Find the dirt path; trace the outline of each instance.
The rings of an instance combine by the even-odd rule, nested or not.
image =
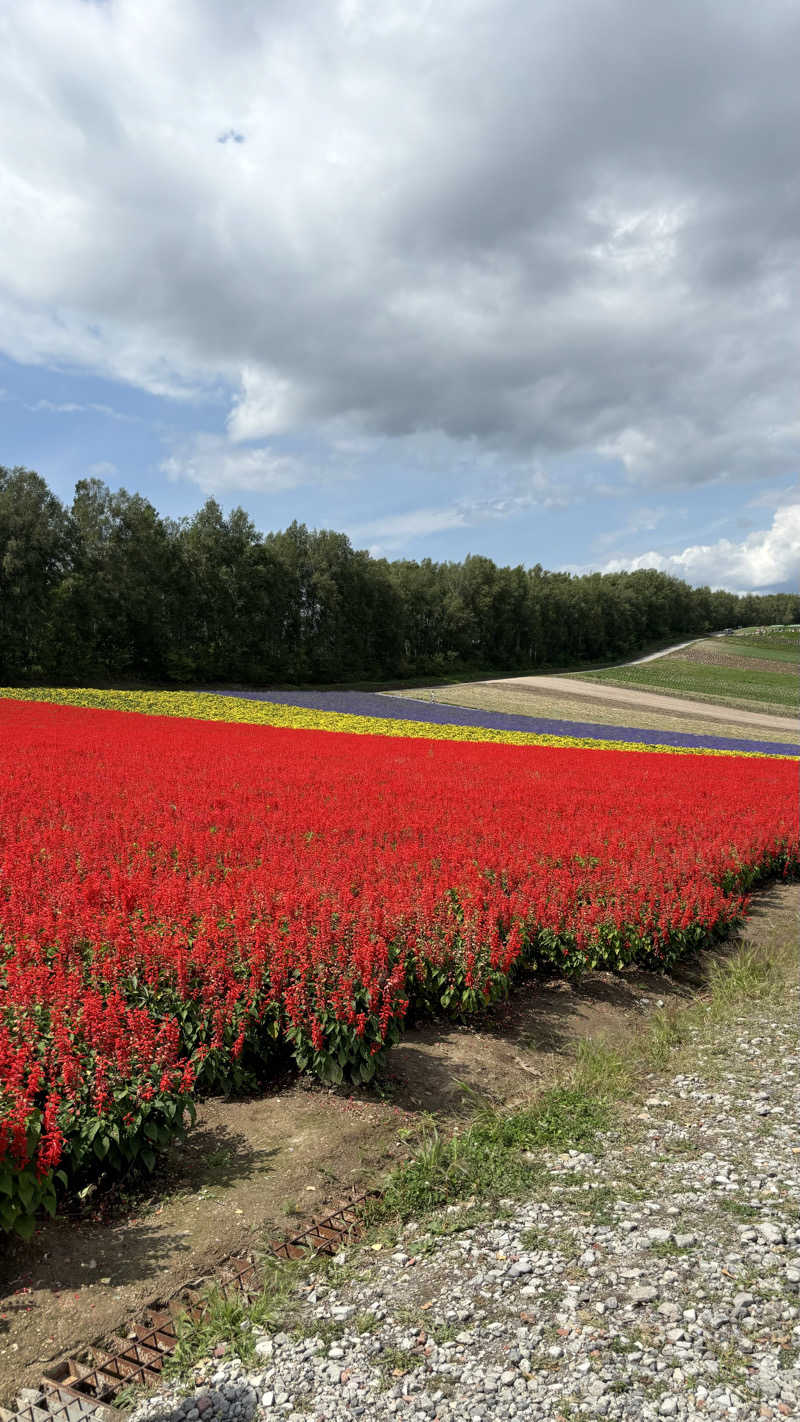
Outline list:
[[[656,712],[690,715],[736,724],[768,727],[772,729],[796,732],[798,725],[797,718],[747,711],[706,702],[613,686],[598,682],[586,682],[568,677],[540,675],[497,679],[475,684],[497,687],[522,687],[545,694],[572,695],[578,697],[611,702],[625,706],[629,705]]]
[[[644,664],[667,656],[675,652],[694,645],[697,641],[706,639],[700,638],[695,638],[673,645],[648,655],[619,665],[628,666],[635,666]]]

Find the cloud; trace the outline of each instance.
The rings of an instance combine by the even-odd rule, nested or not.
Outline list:
[[[667,555],[652,551],[632,558],[613,559],[602,570],[608,572],[653,568],[671,574],[694,584],[741,591],[748,591],[797,586],[800,569],[800,501],[777,510],[770,528],[753,532],[739,543],[724,538],[712,544],[689,546],[680,552]]]
[[[54,402],[47,399],[40,399],[31,404],[25,404],[25,408],[35,413],[71,414],[75,413],[90,414],[99,414],[123,422],[136,422],[137,417],[121,412],[106,404],[94,402],[84,403],[70,401],[66,402]]]
[[[379,539],[381,548],[400,549],[407,542],[450,530],[471,527],[490,521],[503,521],[519,515],[535,507],[544,508],[561,507],[566,501],[552,490],[539,471],[534,469],[525,476],[497,481],[504,486],[492,497],[464,497],[446,507],[425,507],[379,517],[352,528],[352,536],[358,539]]]
[[[468,521],[464,510],[455,506],[448,508],[425,508],[379,518],[356,527],[352,535],[358,539],[375,538],[386,540],[385,546],[396,546],[406,540],[414,539],[457,528],[465,527]]]
[[[0,347],[16,360],[82,367],[172,398],[195,399],[224,387],[232,401],[228,432],[234,443],[348,423],[354,435],[380,442],[437,431],[465,448],[545,461],[586,450],[607,464],[609,486],[674,486],[761,478],[776,483],[796,474],[800,428],[795,412],[800,318],[800,218],[796,179],[800,10],[783,0],[645,5],[625,0],[547,0],[467,0],[463,2],[300,0],[232,7],[219,0],[122,0],[90,7],[78,0],[29,0],[4,16],[0,52],[0,118],[4,131],[4,238],[0,254]]]
[[[294,488],[311,481],[301,462],[290,456],[273,451],[267,446],[233,446],[221,436],[201,432],[178,444],[170,455],[161,462],[160,467],[171,482],[187,481],[196,485],[208,494],[225,494],[233,492],[270,493]]]

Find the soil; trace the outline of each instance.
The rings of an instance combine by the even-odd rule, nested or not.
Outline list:
[[[726,646],[720,646],[713,643],[703,642],[686,651],[679,660],[702,665],[720,667],[726,670],[739,670],[768,673],[774,676],[777,673],[789,677],[797,675],[797,666],[791,662],[745,655],[737,655]],[[678,660],[670,656],[670,660]]]
[[[762,712],[749,711],[730,706],[723,707],[706,701],[642,691],[574,678],[541,675],[489,681],[486,685],[499,687],[520,686],[535,692],[583,697],[614,703],[622,707],[633,706],[648,710],[690,715],[746,726],[762,726],[794,733],[797,731],[797,718]]]
[[[579,983],[531,981],[474,1028],[436,1022],[408,1032],[388,1058],[388,1077],[381,1093],[331,1091],[294,1079],[248,1100],[210,1099],[200,1103],[197,1122],[183,1146],[174,1148],[146,1195],[120,1192],[96,1199],[83,1217],[44,1222],[30,1242],[5,1240],[0,1258],[0,1404],[10,1403],[20,1386],[36,1383],[44,1365],[126,1332],[150,1300],[165,1297],[214,1268],[223,1258],[286,1236],[342,1202],[351,1190],[376,1183],[389,1164],[408,1151],[405,1135],[430,1111],[446,1125],[473,1108],[465,1088],[499,1104],[523,1100],[551,1078],[582,1038],[622,1039],[638,1029],[646,1014],[695,993],[704,981],[711,955],[703,955],[686,963],[674,978],[634,970],[621,976],[589,974]],[[755,899],[747,937],[796,932],[797,888],[779,885]]]

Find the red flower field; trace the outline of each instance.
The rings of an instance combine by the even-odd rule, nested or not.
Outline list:
[[[385,738],[192,721],[3,700],[0,710],[0,1227],[29,1229],[37,1207],[54,1208],[56,1185],[77,1186],[99,1168],[121,1169],[137,1156],[147,1164],[179,1128],[193,1089],[263,1079],[282,1057],[329,1080],[369,1080],[378,1053],[396,1039],[404,1018],[426,1012],[469,1014],[502,994],[522,967],[620,967],[634,959],[666,964],[728,928],[746,910],[746,891],[759,876],[798,868],[796,765],[776,759],[714,758]]]

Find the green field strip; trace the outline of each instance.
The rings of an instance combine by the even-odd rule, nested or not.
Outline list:
[[[800,671],[800,647],[784,647],[761,643],[755,639],[746,639],[733,638],[723,643],[713,639],[699,645],[706,647],[713,647],[726,653],[786,664],[789,669]]]
[[[579,675],[581,680],[705,699],[720,704],[755,703],[754,709],[773,709],[778,713],[798,708],[798,685],[795,679],[781,672],[752,671],[688,661],[678,655],[639,667],[617,668]]]

